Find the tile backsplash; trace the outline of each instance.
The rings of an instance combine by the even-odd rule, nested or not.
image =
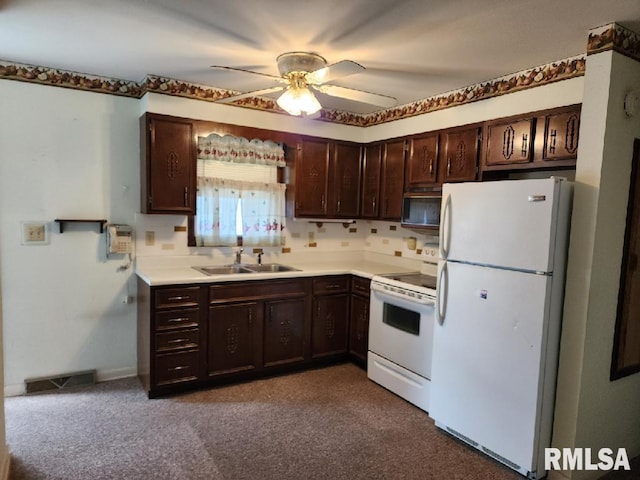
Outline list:
[[[413,259],[423,259],[424,246],[437,244],[438,237],[402,228],[397,222],[358,220],[354,223],[314,222],[298,219],[288,219],[285,231],[285,245],[278,247],[261,247],[267,257],[273,255],[300,254],[321,255],[328,252],[370,252]],[[136,255],[148,257],[155,256],[176,256],[205,255],[211,257],[228,257],[231,262],[236,247],[187,247],[187,217],[176,215],[156,215],[136,214],[135,235]],[[252,253],[254,247],[243,247],[246,255]]]

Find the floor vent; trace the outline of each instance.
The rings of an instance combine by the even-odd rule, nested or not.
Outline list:
[[[26,392],[27,394],[53,390],[57,390],[74,386],[95,384],[96,380],[96,370],[88,370],[85,371],[70,373],[59,376],[25,379]]]

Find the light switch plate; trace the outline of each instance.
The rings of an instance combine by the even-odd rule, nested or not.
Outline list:
[[[41,245],[49,243],[49,234],[48,223],[39,221],[27,221],[25,222],[21,222],[21,241],[22,245]]]

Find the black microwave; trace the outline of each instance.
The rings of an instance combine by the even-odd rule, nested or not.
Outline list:
[[[405,193],[403,197],[403,201],[401,223],[402,227],[417,228],[422,228],[439,230],[442,197],[439,192],[437,194],[421,193]]]

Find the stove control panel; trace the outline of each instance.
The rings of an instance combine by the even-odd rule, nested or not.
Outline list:
[[[412,300],[418,303],[429,304],[434,304],[434,297],[430,295],[403,287],[392,285],[374,280],[371,283],[371,290],[382,292],[390,295]]]

